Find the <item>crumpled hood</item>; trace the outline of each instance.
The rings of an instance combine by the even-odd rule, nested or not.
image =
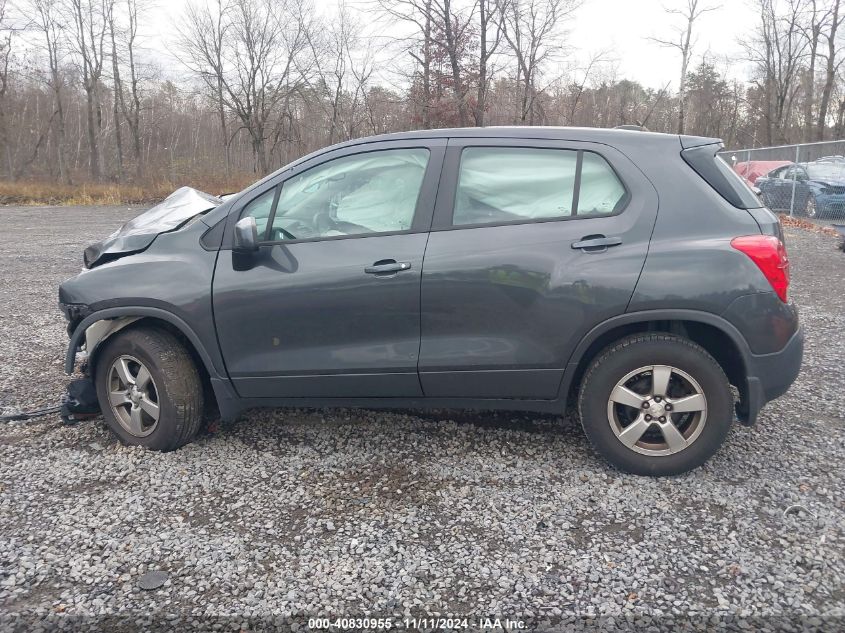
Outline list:
[[[131,220],[103,240],[91,245],[85,249],[83,257],[86,268],[90,268],[115,258],[144,250],[151,244],[157,235],[174,230],[196,215],[209,211],[222,203],[222,199],[189,187],[181,187],[168,196],[165,200]]]

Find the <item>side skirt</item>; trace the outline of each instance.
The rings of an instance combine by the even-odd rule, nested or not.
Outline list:
[[[546,400],[508,399],[429,398],[241,398],[236,395],[228,380],[211,378],[222,420],[234,420],[244,411],[251,408],[328,408],[332,407],[383,409],[419,409],[423,410],[447,408],[456,409],[489,410],[507,410],[543,413],[562,414],[566,407],[566,399]]]

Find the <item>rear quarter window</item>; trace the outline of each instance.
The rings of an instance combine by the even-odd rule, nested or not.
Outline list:
[[[721,145],[713,144],[682,150],[681,155],[685,162],[721,196],[733,206],[742,209],[759,208],[763,206],[762,202],[746,182],[716,153],[722,149]]]
[[[610,214],[620,210],[627,198],[627,191],[616,174],[604,158],[592,152],[583,152],[583,157],[579,190],[578,215],[603,214]]]

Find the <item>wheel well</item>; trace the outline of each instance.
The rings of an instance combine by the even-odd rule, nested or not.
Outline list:
[[[144,316],[134,321],[115,333],[141,328],[153,328],[165,330],[177,338],[189,352],[201,379],[206,397],[214,399],[214,392],[211,386],[209,372],[199,353],[188,337],[176,326],[165,320],[149,316]],[[111,336],[99,343],[88,363],[88,372],[93,377],[95,372],[97,355]]]
[[[593,359],[604,349],[619,340],[629,335],[653,332],[661,332],[679,335],[693,341],[705,349],[719,363],[731,384],[737,387],[744,399],[746,370],[740,350],[730,336],[715,326],[696,321],[676,320],[656,320],[626,324],[612,329],[600,335],[586,350],[579,361],[571,383],[570,395],[573,399],[577,394],[583,376]],[[577,401],[570,398],[570,402]]]

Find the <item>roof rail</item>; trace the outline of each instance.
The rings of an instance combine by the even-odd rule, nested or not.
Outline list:
[[[645,126],[630,124],[624,124],[622,125],[616,125],[613,129],[625,130],[642,131],[648,132],[649,130]]]

